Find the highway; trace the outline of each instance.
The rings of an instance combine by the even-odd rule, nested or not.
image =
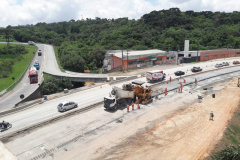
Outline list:
[[[1,137],[9,133],[13,133],[26,127],[46,121],[58,116],[65,114],[69,112],[74,112],[74,111],[96,103],[103,101],[103,98],[109,94],[112,88],[112,86],[108,84],[103,84],[105,85],[98,86],[82,91],[71,94],[66,94],[65,96],[61,97],[51,100],[45,101],[42,103],[30,108],[17,113],[15,113],[1,117],[3,119],[12,123],[14,127],[9,130],[4,132],[0,136]],[[236,66],[227,68],[217,69],[213,66],[211,66],[217,62],[207,62],[203,64],[197,64],[200,66],[205,67],[203,71],[211,70],[214,69],[215,71],[208,72],[185,77],[187,83],[186,84],[194,82],[195,78],[199,81],[206,78],[213,77],[218,75],[225,74],[232,72],[240,72],[240,66]],[[77,102],[79,106],[78,108],[64,113],[59,113],[57,110],[57,105],[62,102],[68,100]],[[179,80],[168,83],[159,84],[155,89],[160,88],[168,88],[168,90],[175,89],[179,87]],[[179,68],[172,68],[174,69],[169,69],[164,72],[167,74],[167,80],[171,76],[173,80],[177,77],[173,75],[173,72],[179,70]],[[188,70],[194,65],[190,64],[185,66],[180,67],[182,71],[186,71],[188,76],[193,73]],[[131,83],[132,81],[123,82],[113,85],[120,87],[126,83]],[[135,80],[142,81],[146,81],[146,77],[141,77]],[[150,86],[154,84],[148,83],[144,83]],[[207,69],[206,65],[209,66]]]
[[[11,109],[18,103],[22,101],[23,100],[19,97],[22,93],[25,97],[23,98],[25,98],[32,94],[39,86],[43,79],[43,72],[49,74],[54,75],[60,77],[67,77],[76,79],[81,78],[88,78],[88,77],[106,80],[108,79],[108,75],[106,74],[88,74],[71,72],[67,71],[66,73],[61,71],[58,66],[55,55],[53,47],[54,46],[42,44],[36,44],[37,50],[41,50],[42,52],[42,56],[38,56],[36,51],[35,56],[30,66],[34,66],[33,65],[36,60],[40,63],[40,70],[38,71],[39,79],[39,83],[37,84],[30,84],[29,81],[28,74],[28,70],[25,74],[23,78],[19,84],[11,91],[4,95],[4,96],[0,97],[0,112],[3,111]],[[27,43],[12,42],[10,43],[15,44],[28,45]]]
[[[67,71],[68,72],[62,72],[59,68],[56,59],[54,51],[53,46],[49,45],[44,45],[44,52],[48,54],[46,54],[44,55],[44,59],[47,61],[44,64],[44,73],[50,74],[56,76],[62,77],[75,78],[80,78],[78,79],[85,78],[89,78],[104,79],[106,81],[108,77],[108,74],[95,74],[79,73]]]
[[[20,97],[21,94],[23,94],[25,98],[27,97],[36,90],[39,86],[38,84],[30,84],[28,76],[28,70],[24,75],[24,76],[17,86],[11,91],[5,94],[4,96],[0,97],[0,111],[2,111],[13,108],[14,106],[22,100]],[[38,56],[37,53],[38,49],[42,49],[42,46],[37,45],[37,49],[34,57],[32,62],[31,63],[30,68],[31,68],[36,60],[39,62],[40,66],[40,70],[38,70],[38,72],[39,84],[42,80],[43,76],[42,72],[43,74],[42,62],[43,64],[44,60],[42,60],[42,56]],[[23,43],[13,43],[16,44],[28,45],[29,44]]]
[[[52,155],[57,159],[78,159],[80,155],[83,160],[85,155],[92,155],[88,150],[97,150],[96,142],[94,141],[90,143],[92,139],[96,139],[109,128],[120,127],[115,121],[120,118],[124,119],[124,122],[131,121],[132,118],[140,116],[140,115],[150,111],[154,108],[165,111],[160,115],[156,115],[152,114],[152,116],[158,117],[163,116],[172,112],[176,109],[175,106],[167,106],[157,105],[154,102],[146,105],[141,105],[141,109],[130,113],[127,113],[125,108],[117,110],[116,112],[106,112],[101,104],[97,106],[97,108],[87,112],[67,117],[56,123],[51,123],[38,129],[31,131],[26,130],[26,132],[18,136],[13,140],[7,143],[8,148],[21,160],[30,159],[39,156],[47,158]],[[102,101],[101,97],[109,91],[111,90],[111,86],[106,84],[101,86],[100,86],[76,93],[45,102],[29,109],[18,113],[5,116],[4,119],[12,122],[14,127],[7,131],[2,133],[0,137],[19,130],[24,127],[26,127],[56,116],[76,111],[76,109],[63,113],[58,113],[56,107],[57,103],[69,99],[74,100],[80,104],[78,109],[98,101]],[[183,87],[183,94],[178,94],[175,92],[170,92],[168,96],[160,95],[161,99],[159,103],[163,101],[166,103],[170,98],[177,99],[182,95],[188,96],[189,100],[184,103],[190,103],[197,100],[197,90],[201,90],[201,88],[213,83],[219,83],[230,78],[238,77],[240,74],[240,66],[222,69],[216,69],[215,71],[198,74],[191,76],[185,77],[187,84],[194,82],[195,77],[199,81],[197,85],[193,84]],[[170,83],[158,84],[160,85],[155,87],[161,87],[171,89],[176,89],[179,85],[179,80],[174,80]],[[78,142],[81,151],[74,146]],[[123,137],[127,137],[128,133],[123,131]],[[136,80],[144,80],[146,77],[142,77]],[[124,82],[115,85],[120,87]],[[43,153],[48,154],[47,157],[43,156]],[[112,145],[116,144],[109,139]],[[21,146],[21,142],[25,142],[23,146]],[[179,79],[182,83],[183,78]],[[172,68],[168,71],[172,72]],[[107,139],[106,135],[103,136]],[[85,102],[91,102],[88,104]]]
[[[30,108],[17,113],[12,114],[3,116],[1,118],[12,123],[14,127],[0,135],[3,136],[11,132],[14,132],[28,126],[36,124],[56,117],[66,113],[59,113],[57,110],[57,105],[62,102],[68,100],[77,102],[79,105],[79,109],[83,108],[92,104],[98,103],[103,101],[103,98],[111,92],[112,86],[108,84],[103,84],[105,85],[95,87],[82,91],[71,94],[68,94],[62,97],[47,101]],[[166,80],[169,80],[170,76],[173,79],[180,77],[174,75],[174,72],[179,70],[187,72],[185,76],[193,75],[185,78],[187,83],[192,82],[197,78],[199,82],[203,77],[210,77],[224,73],[235,71],[239,71],[240,67],[231,63],[238,58],[228,58],[230,59],[225,59],[208,62],[200,62],[196,64],[186,64],[180,65],[175,68],[164,70],[164,73],[166,73]],[[43,71],[51,73],[54,72],[59,75],[68,77],[71,76],[86,76],[85,74],[77,73],[64,73],[60,71],[57,64],[53,48],[51,45],[37,44],[38,48],[42,50],[43,54],[41,57],[36,56],[35,58],[40,62],[41,69],[40,70],[40,76]],[[21,100],[19,96],[21,94],[25,94],[25,96],[32,93],[38,86],[37,84],[31,85],[30,84],[26,73],[23,80],[21,82],[13,91],[7,94],[8,96],[1,97],[0,102],[1,110],[11,107],[15,104]],[[166,83],[162,84],[160,83],[156,88],[167,88],[170,90],[178,87],[178,82],[176,81],[175,83],[167,84]],[[231,68],[223,67],[220,69],[215,68],[215,64],[225,61],[229,61]],[[190,71],[193,66],[198,66],[202,68],[205,73],[201,74],[197,73],[193,73]],[[140,77],[134,80],[146,82],[145,84],[144,85],[152,86],[155,83],[147,83],[145,77]],[[129,83],[133,80],[116,83],[114,86],[122,87],[122,84]],[[216,70],[213,72],[206,72],[206,71]],[[95,75],[98,76],[108,76],[106,75]],[[159,65],[158,68],[162,68]]]

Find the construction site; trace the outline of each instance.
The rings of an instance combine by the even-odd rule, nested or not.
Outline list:
[[[33,127],[21,126],[15,129],[18,133],[5,132],[1,139],[4,145],[2,149],[6,151],[0,155],[1,159],[25,159],[33,160],[42,159],[56,159],[60,160],[71,159],[102,159],[106,160],[129,159],[133,160],[146,159],[164,159],[173,160],[177,159],[181,160],[204,159],[209,158],[213,150],[222,138],[225,130],[234,113],[238,108],[240,95],[238,78],[240,75],[239,69],[237,65],[217,69],[213,66],[216,62],[198,63],[198,65],[205,71],[194,74],[190,71],[193,65],[166,65],[138,70],[133,70],[127,73],[121,73],[126,75],[129,74],[140,75],[135,79],[115,83],[108,86],[110,84],[96,84],[89,86],[82,92],[70,92],[67,96],[65,93],[52,95],[53,100],[49,99],[45,104],[52,105],[52,101],[70,96],[79,98],[79,93],[88,96],[93,93],[97,94],[100,89],[102,93],[105,89],[109,94],[102,94],[101,103],[96,103],[88,107],[79,106],[78,110],[71,110],[61,115],[61,119],[52,117],[50,121],[38,124]],[[166,72],[159,72],[159,78],[152,82],[146,81],[146,75],[149,70],[156,70],[161,69]],[[180,77],[174,75],[177,66],[186,71],[186,75]],[[26,112],[39,108],[41,105],[29,108]],[[210,112],[214,113],[213,120],[210,120]],[[4,118],[9,119],[8,117],[13,115],[9,115]],[[21,142],[25,142],[23,146]]]
[[[154,160],[211,160],[211,156],[216,152],[238,141],[239,108],[240,92],[240,58],[234,55],[238,54],[239,50],[234,50],[228,58],[212,59],[191,63],[179,63],[178,54],[165,55],[161,50],[150,50],[138,52],[132,51],[130,56],[131,62],[128,70],[128,56],[126,60],[118,51],[106,59],[106,70],[111,72],[107,74],[80,74],[68,71],[61,72],[57,64],[53,48],[47,45],[40,46],[43,53],[40,60],[42,64],[40,71],[44,70],[49,74],[57,73],[56,77],[68,77],[72,80],[88,82],[86,86],[70,90],[66,89],[59,93],[49,95],[29,101],[19,100],[19,93],[25,92],[31,96],[38,90],[39,84],[29,84],[29,79],[27,74],[21,84],[5,96],[0,97],[1,106],[10,106],[8,110],[1,110],[0,117],[4,120],[1,124],[0,145],[1,150],[0,155],[0,160],[42,160],[80,160],[137,160],[141,159]],[[185,59],[189,60],[189,54],[184,54]],[[223,54],[223,51],[211,54]],[[209,52],[201,56],[208,56]],[[112,71],[117,68],[121,70]]]

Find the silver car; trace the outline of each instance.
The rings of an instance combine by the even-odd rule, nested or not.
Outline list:
[[[62,103],[60,103],[57,107],[58,111],[61,112],[65,112],[65,111],[73,108],[77,108],[78,106],[79,105],[75,102],[70,101],[66,101]]]
[[[229,63],[227,62],[222,62],[222,65],[225,66],[229,66]]]
[[[223,65],[221,64],[216,64],[215,66],[216,68],[223,67]]]

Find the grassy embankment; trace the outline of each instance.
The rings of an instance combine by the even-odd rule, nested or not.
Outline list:
[[[35,46],[24,45],[28,51],[28,53],[23,55],[21,60],[20,61],[16,61],[13,66],[13,70],[9,77],[5,78],[1,78],[0,81],[0,92],[5,89],[7,88],[16,81],[17,81],[20,76],[21,76],[28,65],[31,61],[34,55],[33,56],[33,52],[35,53],[37,49]],[[10,59],[15,58],[11,55],[0,55],[0,58],[3,59]],[[2,47],[7,44],[0,44],[0,47]],[[12,80],[12,77],[16,78],[14,79],[16,80]],[[16,45],[14,44],[9,44],[12,45]]]
[[[59,67],[62,72],[66,72],[65,71],[62,66],[61,66],[59,57],[58,52],[58,47],[54,46],[54,50],[57,62]]]
[[[212,154],[216,153],[230,146],[239,146],[240,144],[240,111],[240,103],[239,106],[231,120],[230,120],[228,125],[224,133],[222,138],[218,144],[217,143],[212,153]],[[205,158],[208,160],[209,160],[212,158],[210,157]]]

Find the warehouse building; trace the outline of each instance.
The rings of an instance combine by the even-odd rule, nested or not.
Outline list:
[[[207,50],[192,51],[188,51],[188,53],[187,53],[184,51],[170,51],[171,54],[175,54],[177,55],[177,59],[178,63],[189,63],[199,61],[207,61],[217,59],[233,57],[240,57],[240,49],[227,49],[227,48],[225,49]]]
[[[168,52],[156,49],[152,49],[154,50],[111,50],[107,51],[103,64],[103,71],[106,72],[120,70],[126,70],[132,68],[137,68],[146,67],[167,63],[176,63],[176,55],[172,54],[169,54]]]

